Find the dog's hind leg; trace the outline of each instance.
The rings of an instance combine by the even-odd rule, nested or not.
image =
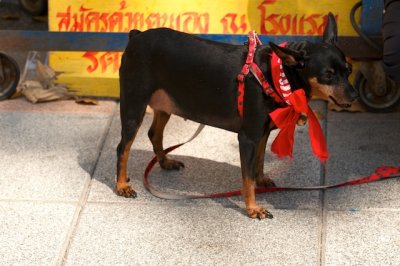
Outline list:
[[[121,196],[128,197],[136,197],[137,195],[133,188],[128,184],[129,180],[127,173],[127,167],[130,149],[139,128],[142,122],[151,93],[148,85],[144,86],[145,82],[141,82],[136,78],[126,75],[121,75],[120,78],[121,93],[120,102],[121,130],[121,139],[117,149],[117,172],[116,193]]]
[[[153,149],[157,157],[158,162],[163,169],[170,170],[175,169],[173,170],[178,170],[182,167],[184,167],[184,164],[182,162],[170,159],[166,155],[164,151],[163,144],[163,135],[164,129],[170,117],[170,114],[159,110],[154,110],[153,122],[150,129],[149,128],[148,135],[150,140],[153,146]]]
[[[129,180],[127,173],[127,164],[128,162],[130,149],[139,128],[142,122],[145,111],[146,105],[144,105],[144,108],[137,113],[128,113],[124,114],[123,108],[121,105],[121,124],[122,128],[121,135],[121,140],[117,148],[117,174],[116,191],[118,195],[126,197],[136,197],[137,195],[133,188],[128,184]]]

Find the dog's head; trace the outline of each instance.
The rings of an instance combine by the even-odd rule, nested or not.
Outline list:
[[[299,42],[295,43],[290,43],[286,48],[280,47],[273,43],[270,43],[271,49],[281,58],[286,70],[287,69],[289,73],[293,73],[297,78],[292,77],[295,87],[304,87],[307,95],[320,97],[320,98],[331,101],[335,104],[343,108],[349,108],[358,95],[353,86],[349,83],[348,78],[352,70],[351,65],[346,60],[345,56],[337,46],[337,27],[335,19],[332,13],[329,13],[327,24],[324,31],[322,43]],[[293,75],[288,74],[289,80]]]

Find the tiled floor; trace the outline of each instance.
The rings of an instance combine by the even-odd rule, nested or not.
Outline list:
[[[0,265],[263,265],[400,265],[400,179],[393,179],[371,184],[323,191],[297,192],[280,192],[257,195],[257,201],[274,213],[274,219],[259,221],[246,218],[242,198],[189,200],[161,200],[149,194],[142,185],[142,175],[147,162],[154,156],[146,134],[152,115],[146,116],[132,149],[128,171],[139,198],[127,199],[116,196],[114,189],[116,156],[115,149],[119,141],[120,127],[117,103],[110,101],[100,101],[100,106],[79,106],[71,101],[32,105],[19,99],[0,103]],[[314,107],[325,113],[324,126],[331,157],[325,166],[321,166],[310,152],[307,127],[299,128],[296,133],[294,160],[278,160],[267,149],[265,172],[275,180],[278,185],[314,185],[336,183],[372,173],[376,167],[383,165],[400,166],[400,113],[384,114],[362,114],[326,112],[324,103],[313,102]],[[182,171],[167,172],[156,166],[150,176],[150,181],[158,189],[172,193],[208,193],[239,189],[241,184],[237,138],[235,134],[207,126],[197,139],[174,152],[174,156],[186,163]],[[174,116],[166,128],[165,147],[185,140],[196,130],[197,124]]]

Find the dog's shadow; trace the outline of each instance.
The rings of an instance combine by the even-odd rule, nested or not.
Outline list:
[[[172,194],[200,195],[237,190],[241,189],[242,179],[238,159],[226,152],[239,152],[235,137],[207,128],[190,146],[181,148],[178,152],[187,148],[185,154],[198,154],[207,151],[203,157],[207,157],[210,153],[220,153],[222,157],[210,156],[215,160],[185,155],[170,155],[171,158],[182,161],[186,167],[178,171],[174,170],[168,171],[161,169],[157,163],[149,176],[149,181],[155,189]],[[105,141],[101,145],[100,156],[95,158],[88,158],[88,151],[83,149],[79,152],[78,159],[80,165],[92,178],[92,183],[90,187],[89,201],[140,201],[157,202],[161,200],[151,195],[143,186],[143,175],[146,167],[154,155],[150,142],[147,136],[147,131],[152,121],[151,116],[146,116],[134,142],[130,155],[128,165],[128,172],[130,183],[138,194],[138,199],[127,199],[117,196],[115,192],[116,170],[116,147],[119,141],[120,129],[120,122],[118,116],[115,116]],[[318,185],[320,181],[319,164],[310,165],[310,154],[306,154],[300,149],[295,150],[296,155],[299,159],[290,161],[277,158],[269,152],[269,147],[267,147],[264,164],[264,172],[275,181],[278,186],[303,186]],[[266,193],[257,195],[257,201],[262,207],[282,209],[315,209],[319,207],[320,201],[319,191],[284,191],[282,192]],[[179,119],[171,119],[172,126],[166,129],[167,143],[179,137],[175,130],[194,131],[197,124],[184,122]],[[228,208],[233,208],[243,212],[244,204],[241,196],[228,198],[217,198],[212,201]],[[173,204],[201,203],[206,200],[176,200]],[[306,134],[298,134],[297,145],[305,145]],[[227,136],[229,141],[218,141]],[[232,163],[224,162],[223,156],[227,156],[226,160]],[[234,147],[226,147],[226,145],[234,145]],[[309,169],[316,169],[315,173]]]
[[[160,167],[158,163],[154,166],[148,177],[152,187],[159,191],[173,195],[199,195],[236,190],[240,189],[241,183],[240,168],[226,163],[187,156],[180,156],[172,155],[169,157],[183,162],[186,166],[179,170],[165,170]],[[153,157],[155,153],[145,150],[131,150],[128,166],[128,174],[130,179],[130,183],[138,194],[137,199],[126,199],[116,195],[115,191],[116,173],[116,152],[109,148],[104,148],[96,165],[96,170],[86,157],[87,153],[80,153],[78,158],[80,166],[89,174],[92,176],[92,182],[89,200],[95,200],[100,199],[104,201],[136,201],[156,203],[164,201],[173,202],[177,204],[195,203],[201,201],[201,199],[184,200],[162,200],[150,194],[145,188],[143,184],[143,177],[145,169],[150,161]],[[237,204],[240,200],[238,196],[236,201],[229,198],[223,198],[213,199],[213,201],[224,206],[226,208],[231,208],[243,213],[242,206]]]
[[[239,166],[207,159],[188,156],[174,155],[170,155],[171,158],[181,161],[185,164],[185,168],[178,170],[163,170],[157,163],[149,175],[149,180],[151,184],[156,190],[175,195],[203,195],[223,192],[236,191],[241,189],[241,170]],[[128,171],[130,179],[130,183],[138,194],[138,198],[134,199],[127,199],[117,196],[115,192],[116,164],[116,153],[113,147],[104,147],[99,158],[95,169],[87,162],[87,158],[83,158],[79,155],[79,162],[82,168],[92,175],[92,182],[89,200],[95,201],[100,198],[103,201],[136,201],[156,203],[162,201],[166,201],[171,202],[171,200],[162,200],[157,198],[152,195],[144,188],[143,181],[143,176],[145,169],[149,162],[153,157],[155,153],[145,150],[138,150],[134,149],[131,151],[128,166]],[[289,192],[280,192],[257,194],[257,201],[260,205],[269,209],[273,208],[278,209],[314,209],[318,204],[319,196],[317,192],[300,192],[293,191]],[[224,207],[232,209],[245,215],[244,207],[245,206],[241,196],[234,196],[236,197],[216,198],[210,199],[215,203]],[[190,200],[172,200],[176,205],[185,204],[204,204],[204,199],[194,199]],[[291,179],[283,174],[279,179],[274,180],[279,184]]]

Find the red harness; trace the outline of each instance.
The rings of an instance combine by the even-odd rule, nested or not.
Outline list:
[[[256,63],[253,62],[255,53],[257,46],[262,44],[257,35],[254,31],[250,31],[248,38],[249,38],[248,45],[248,52],[245,64],[243,66],[241,72],[237,77],[238,83],[238,110],[241,117],[243,117],[243,111],[244,87],[244,79],[249,73],[251,71],[261,85],[267,95],[273,97],[276,102],[281,103],[283,102],[281,98],[277,94],[269,85],[262,72]]]
[[[313,154],[323,162],[328,159],[328,153],[323,133],[319,123],[314,113],[309,106],[305,93],[303,89],[298,89],[292,92],[291,87],[285,75],[281,60],[275,53],[272,54],[271,63],[271,72],[275,90],[273,90],[260,69],[253,61],[257,45],[262,45],[256,33],[253,31],[249,33],[249,40],[248,45],[249,49],[246,62],[237,78],[238,80],[238,111],[241,117],[243,117],[244,81],[244,79],[251,71],[262,87],[266,94],[282,105],[282,108],[278,108],[269,114],[272,120],[277,127],[281,129],[271,146],[271,151],[281,157],[288,156],[292,157],[293,152],[294,134],[296,123],[301,113],[307,113],[309,124],[309,132]],[[279,46],[286,46],[285,42]]]

